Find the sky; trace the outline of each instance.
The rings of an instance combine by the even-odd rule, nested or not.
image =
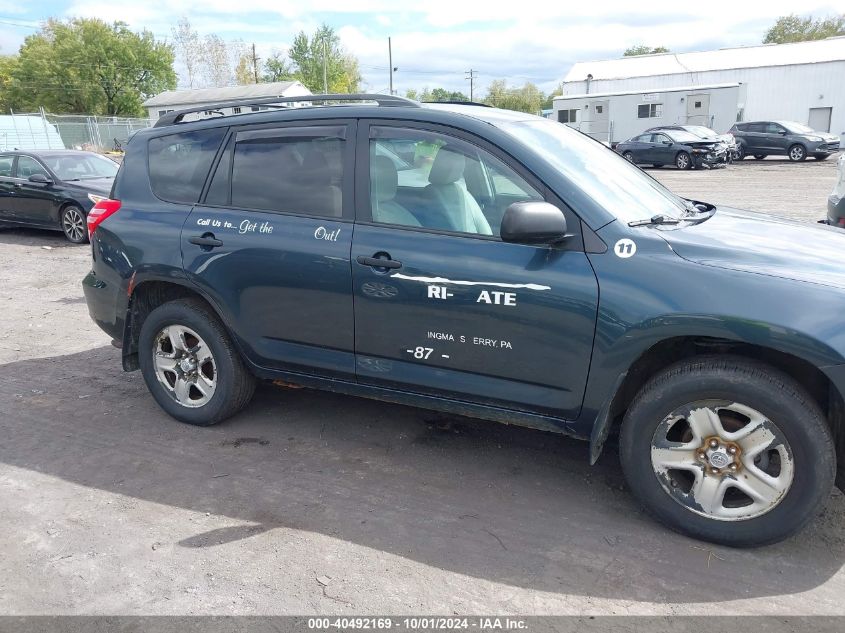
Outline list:
[[[401,95],[409,88],[440,87],[469,93],[466,71],[476,70],[475,98],[482,98],[490,81],[504,77],[510,86],[533,82],[546,92],[554,89],[574,62],[618,57],[631,45],[665,46],[677,52],[759,44],[776,17],[794,12],[817,17],[845,13],[845,0],[806,0],[798,5],[794,0],[681,2],[660,0],[639,3],[623,0],[530,3],[498,0],[429,0],[420,3],[391,0],[251,0],[243,3],[231,0],[27,0],[0,0],[0,54],[15,53],[26,36],[37,31],[39,23],[49,17],[98,17],[107,21],[123,20],[136,30],[148,29],[161,39],[170,38],[173,25],[184,15],[200,34],[216,33],[225,39],[255,43],[259,57],[286,50],[297,31],[313,32],[322,22],[336,29],[346,50],[358,57],[366,91],[388,92],[388,36],[393,43],[394,87]]]

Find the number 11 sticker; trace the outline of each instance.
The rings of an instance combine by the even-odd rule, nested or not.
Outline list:
[[[621,258],[631,258],[636,252],[637,248],[635,243],[633,240],[625,238],[617,241],[614,247],[614,251],[617,256]]]

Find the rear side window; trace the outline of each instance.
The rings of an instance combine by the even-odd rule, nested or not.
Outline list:
[[[0,156],[0,177],[12,177],[12,172],[13,156]]]
[[[345,126],[309,126],[299,127],[246,130],[235,134],[233,149],[221,158],[206,199],[208,204],[225,205],[227,198],[231,207],[341,218],[343,209]]]
[[[148,149],[148,161],[151,188],[157,197],[166,201],[180,203],[195,203],[198,199],[212,162],[226,131],[225,127],[173,134],[150,139]]]

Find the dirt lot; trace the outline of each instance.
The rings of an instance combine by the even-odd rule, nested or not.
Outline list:
[[[845,497],[835,492],[822,516],[798,537],[774,547],[746,552],[711,546],[668,532],[640,512],[624,488],[617,457],[609,449],[596,467],[588,466],[585,444],[540,432],[441,416],[430,412],[311,391],[264,387],[244,414],[215,428],[199,429],[178,424],[159,412],[138,375],[121,373],[118,352],[88,318],[79,283],[88,266],[88,248],[68,246],[57,234],[15,230],[0,232],[0,534],[0,614],[273,614],[292,613],[733,614],[845,614]],[[821,217],[834,179],[834,161],[796,165],[774,160],[711,172],[651,171],[679,192],[715,202],[754,208],[811,220]]]

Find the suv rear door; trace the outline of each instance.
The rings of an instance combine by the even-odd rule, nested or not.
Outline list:
[[[354,351],[351,273],[349,259],[353,225],[352,168],[355,123],[345,120],[328,122],[315,121],[233,127],[224,142],[203,197],[187,219],[182,232],[183,261],[186,272],[220,306],[248,358],[257,365],[276,369],[350,378],[354,378]]]
[[[358,382],[562,418],[574,418],[581,406],[591,353],[598,299],[597,281],[583,248],[579,219],[519,165],[485,142],[450,128],[400,121],[361,123],[356,164],[356,226],[353,240],[352,263],[355,298],[355,342]],[[517,200],[549,200],[565,211],[572,237],[556,248],[506,243],[499,238],[502,205]]]

